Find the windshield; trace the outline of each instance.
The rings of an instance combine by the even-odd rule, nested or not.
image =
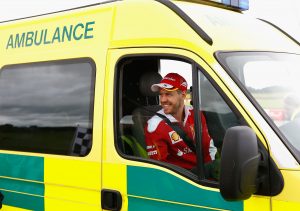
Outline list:
[[[300,74],[300,55],[280,53],[260,52],[223,52],[217,54],[218,60],[237,77],[265,112],[274,124],[282,133],[293,147],[297,150],[299,156],[300,154]]]

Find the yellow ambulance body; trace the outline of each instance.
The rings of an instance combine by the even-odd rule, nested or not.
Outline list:
[[[117,0],[59,12],[0,23],[0,191],[3,196],[2,205],[3,210],[206,210],[274,210],[300,210],[300,198],[296,191],[300,183],[300,173],[298,143],[289,142],[288,133],[282,131],[278,124],[283,125],[287,122],[282,108],[272,105],[285,97],[286,90],[277,93],[284,93],[264,107],[266,101],[260,102],[270,92],[247,89],[246,85],[259,84],[258,88],[266,86],[272,72],[270,67],[278,68],[283,62],[276,66],[270,64],[274,55],[292,57],[293,68],[287,65],[278,71],[300,70],[299,60],[300,52],[299,43],[277,28],[261,20],[255,20],[242,13],[238,8],[207,1]],[[227,132],[220,137],[225,144],[217,145],[221,171],[219,179],[209,179],[204,174],[204,168],[200,161],[198,174],[173,165],[148,158],[146,150],[132,131],[134,125],[133,110],[145,104],[136,84],[148,83],[137,79],[145,72],[162,72],[164,60],[189,64],[193,87],[192,97],[194,109],[207,106],[200,99],[204,95],[209,98],[201,84],[209,81],[212,86],[241,122],[228,132],[231,127],[223,126]],[[209,132],[214,137],[213,127],[218,124],[210,111],[205,111]],[[256,70],[263,61],[268,74]],[[254,77],[247,83],[248,70],[255,71]],[[255,61],[243,64],[250,57],[259,57]],[[239,75],[241,68],[247,69],[247,75]],[[246,158],[242,156],[252,150],[253,154]],[[195,128],[196,138],[201,131]],[[244,142],[254,142],[249,146]],[[237,155],[233,151],[242,152]],[[208,107],[214,107],[212,102]],[[231,143],[232,139],[239,141]]]

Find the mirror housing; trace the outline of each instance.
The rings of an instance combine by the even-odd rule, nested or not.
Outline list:
[[[221,157],[220,178],[220,190],[221,194],[225,200],[231,201],[244,200],[249,198],[256,190],[256,177],[257,177],[260,155],[258,151],[258,145],[256,136],[253,130],[246,126],[235,126],[227,129],[224,139],[222,149]]]

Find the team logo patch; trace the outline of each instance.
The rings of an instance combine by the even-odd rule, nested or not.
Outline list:
[[[169,136],[172,142],[172,144],[175,144],[183,140],[181,138],[175,131],[171,131],[170,133],[169,131]]]

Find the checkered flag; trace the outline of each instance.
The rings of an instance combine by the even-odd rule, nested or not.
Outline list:
[[[80,127],[78,126],[75,134],[73,144],[71,148],[71,153],[69,154],[76,156],[83,156],[87,155],[90,151],[92,146],[92,129],[90,128],[86,128]]]

